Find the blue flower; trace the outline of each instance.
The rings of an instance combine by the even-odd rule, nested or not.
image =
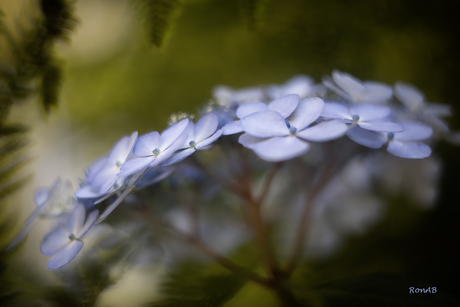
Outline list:
[[[187,127],[190,119],[184,119],[172,125],[166,129],[160,134],[156,131],[143,135],[139,137],[133,149],[133,154],[137,156],[127,161],[122,165],[118,176],[125,177],[141,171],[145,171],[148,167],[153,167],[170,158],[182,144],[177,141]]]
[[[364,130],[358,127],[354,127],[347,132],[347,136],[354,141],[364,146],[376,149],[381,148],[384,144],[388,143],[386,150],[392,155],[404,158],[415,159],[421,159],[430,156],[431,150],[429,146],[418,141],[424,140],[430,138],[433,131],[431,127],[422,124],[411,122],[401,123],[405,131],[400,132],[394,132],[384,133]]]
[[[183,134],[177,142],[179,151],[175,153],[172,157],[163,163],[161,163],[162,166],[166,166],[181,161],[195,152],[195,151],[204,149],[219,138],[222,134],[222,129],[217,130],[218,124],[218,118],[214,113],[210,113],[202,117],[195,125],[191,120]]]
[[[246,133],[240,136],[239,141],[242,145],[253,150],[262,159],[273,162],[277,162],[287,160],[301,155],[308,151],[309,145],[306,141],[315,141],[319,142],[332,140],[341,136],[346,132],[347,126],[340,121],[325,121],[310,127],[309,126],[318,119],[324,108],[324,103],[322,99],[318,98],[309,98],[300,102],[294,112],[286,119],[279,113],[272,110],[268,110],[254,113],[247,116],[241,120],[241,126]]]
[[[363,82],[349,74],[334,70],[332,74],[332,80],[328,78],[323,79],[323,84],[330,89],[343,98],[352,103],[366,103],[370,104],[375,103],[386,103],[392,96],[392,90],[390,86],[386,84],[378,82],[368,81]]]
[[[48,256],[52,256],[48,262],[47,267],[54,270],[60,268],[68,263],[79,253],[83,246],[82,238],[84,237],[96,221],[98,214],[98,210],[91,211],[88,216],[84,205],[78,204],[67,218],[65,223],[63,223],[46,235],[41,244],[40,249],[43,255]]]
[[[74,195],[78,198],[98,198],[103,196],[110,192],[112,193],[122,187],[126,178],[126,176],[121,177],[117,176],[121,167],[128,157],[131,152],[136,141],[138,133],[136,132],[131,133],[131,136],[125,136],[119,139],[113,147],[108,155],[102,157],[96,160],[89,168],[86,175],[86,184],[81,187]]]
[[[321,117],[328,119],[338,119],[353,126],[357,125],[363,129],[372,131],[395,132],[399,132],[404,129],[398,124],[384,119],[390,115],[391,111],[390,109],[384,106],[363,104],[357,105],[353,105],[350,107],[337,103],[326,103],[323,111]]]

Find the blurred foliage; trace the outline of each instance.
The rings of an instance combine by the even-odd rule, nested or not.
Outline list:
[[[56,40],[68,40],[68,35],[77,20],[72,14],[72,6],[69,1],[59,0],[43,0],[39,2],[42,16],[38,17],[29,17],[34,20],[31,27],[24,26],[14,30],[19,33],[13,33],[0,18],[0,34],[6,38],[0,62],[0,200],[21,186],[27,177],[17,175],[27,161],[23,150],[27,143],[26,134],[27,128],[22,125],[7,124],[7,117],[11,106],[28,98],[37,92],[44,109],[48,114],[52,107],[57,105],[59,88],[61,80],[61,69],[53,53],[53,45]],[[37,88],[32,88],[35,81]]]
[[[139,6],[140,13],[144,15],[144,22],[148,31],[148,35],[151,42],[157,47],[161,47],[168,31],[171,26],[171,21],[173,18],[179,7],[180,1],[178,0],[134,0],[138,2]]]

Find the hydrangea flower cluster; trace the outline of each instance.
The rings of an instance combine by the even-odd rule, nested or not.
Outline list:
[[[365,147],[358,146],[358,152],[363,153],[367,148],[376,150],[384,147],[388,153],[399,158],[422,159],[431,156],[429,144],[437,138],[448,136],[450,132],[443,118],[451,114],[448,105],[427,103],[421,91],[411,85],[399,82],[392,86],[377,82],[361,81],[346,73],[334,70],[331,78],[324,78],[321,84],[315,84],[312,78],[303,75],[295,77],[280,85],[261,86],[237,90],[224,86],[215,87],[212,98],[202,111],[203,116],[195,122],[190,118],[181,118],[161,132],[154,131],[140,136],[135,132],[118,140],[108,154],[97,159],[88,167],[84,180],[72,197],[69,183],[57,180],[51,188],[38,190],[35,196],[37,208],[26,221],[26,227],[9,246],[14,247],[25,237],[39,216],[54,220],[56,226],[42,241],[40,251],[47,256],[52,256],[47,264],[50,269],[57,269],[67,264],[82,250],[84,238],[118,207],[133,190],[142,188],[163,180],[175,172],[187,174],[187,160],[192,166],[201,165],[193,154],[209,149],[223,141],[232,146],[241,146],[254,152],[257,157],[267,162],[289,162],[297,158],[322,162],[328,167],[341,160],[343,165],[354,159],[354,152],[349,150],[356,143]],[[257,200],[240,185],[221,180],[222,185],[255,203],[262,201],[268,190]],[[336,144],[333,150],[341,152],[329,154],[330,160],[325,159],[325,148],[331,143]],[[308,198],[314,198],[317,189],[311,189]],[[314,182],[314,176],[298,174],[309,177],[305,180]]]

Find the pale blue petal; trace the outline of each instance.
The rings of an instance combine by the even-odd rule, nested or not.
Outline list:
[[[201,142],[215,133],[217,129],[218,125],[218,120],[217,115],[211,112],[203,117],[199,120],[198,121],[195,126],[195,137],[194,141],[197,143]]]
[[[446,104],[435,103],[425,104],[425,113],[436,117],[443,117],[452,115],[451,110],[451,106]]]
[[[116,181],[117,173],[119,172],[120,168],[113,163],[107,163],[104,168],[103,167],[97,175],[96,175],[91,183],[92,186],[101,188],[101,187],[106,185],[108,181],[109,182],[113,182]]]
[[[390,114],[391,110],[385,106],[361,104],[362,105],[353,105],[350,109],[350,113],[353,115],[358,115],[359,117],[359,122],[364,121],[374,121],[372,120],[380,119],[386,117]]]
[[[322,122],[314,126],[301,131],[298,131],[296,135],[301,138],[308,141],[322,142],[332,140],[340,137],[344,135],[348,129],[347,125],[340,121],[336,120]]]
[[[39,207],[43,205],[48,199],[49,198],[50,188],[41,188],[36,191],[34,196],[36,205]]]
[[[268,107],[269,109],[277,112],[284,118],[286,118],[292,114],[296,108],[297,108],[299,100],[299,96],[296,94],[291,94],[275,100],[269,103]]]
[[[279,113],[271,110],[264,111],[255,113],[249,115],[240,121],[243,128],[245,132],[250,134],[256,137],[267,137],[282,136],[290,134],[288,129],[284,119]]]
[[[72,214],[68,217],[67,224],[68,229],[72,234],[77,235],[77,234],[82,228],[85,220],[86,214],[86,210],[83,204],[79,203],[74,209],[71,213]]]
[[[120,182],[120,180],[121,178],[116,175],[116,172],[115,175],[110,178],[110,180],[108,180],[103,184],[99,190],[99,194],[102,195],[109,192],[109,191],[113,186],[114,188],[115,183]],[[122,185],[123,184],[118,185],[121,187]],[[116,190],[115,187],[114,190]]]
[[[396,123],[390,122],[382,122],[375,121],[371,122],[358,122],[358,126],[359,126],[364,129],[373,131],[388,132],[400,132],[404,130],[404,128],[400,125]]]
[[[249,102],[241,104],[237,109],[236,112],[236,116],[240,119],[241,119],[251,114],[256,112],[268,110],[268,106],[265,103],[261,102]]]
[[[141,171],[147,168],[156,158],[155,156],[151,156],[151,157],[138,158],[134,158],[127,161],[121,166],[120,171],[121,171],[118,175],[120,178],[121,176],[125,177]]]
[[[86,220],[82,228],[76,233],[75,232],[75,236],[79,239],[83,238],[85,235],[93,225],[97,219],[99,212],[97,209],[95,210],[90,212],[86,219]]]
[[[80,198],[98,198],[96,197],[100,196],[99,189],[91,185],[87,185],[82,187],[74,193],[75,197]]]
[[[301,140],[294,136],[286,136],[282,137],[277,137],[271,138],[253,145],[251,149],[262,159],[267,161],[274,162],[278,162],[288,160],[299,156],[307,152],[309,148],[309,144]]]
[[[161,152],[155,160],[155,161],[152,162],[149,167],[153,167],[161,164],[165,161],[167,160],[175,154],[180,148],[177,143],[174,143],[167,149]]]
[[[217,140],[222,134],[223,133],[222,129],[220,129],[214,133],[215,134],[211,136],[199,143],[194,147],[197,149],[202,149],[207,146],[211,144]]]
[[[251,148],[256,144],[262,141],[264,141],[268,139],[254,137],[247,133],[244,133],[239,137],[238,142],[242,145],[247,148]]]
[[[337,103],[325,103],[323,111],[321,114],[321,117],[333,119],[341,119],[352,120],[352,115],[347,107],[341,104]]]
[[[392,89],[389,85],[378,82],[368,81],[363,83],[364,91],[361,96],[361,101],[365,103],[383,103],[387,101],[392,97],[393,93]]]
[[[131,136],[125,136],[120,139],[114,146],[111,151],[109,155],[109,160],[116,162],[120,162],[123,163],[126,159],[131,151],[137,139],[138,134],[137,131],[136,131],[131,134]]]
[[[319,98],[308,98],[301,101],[297,108],[294,112],[288,119],[290,125],[294,127],[298,130],[301,130],[305,128],[313,122],[320,116],[323,111],[324,107],[324,101]]]
[[[43,213],[46,212],[46,208],[42,207],[36,208],[37,209],[33,211],[26,220],[25,222],[26,226],[28,224],[37,218],[37,216],[38,216]]]
[[[398,100],[402,102],[406,107],[412,110],[419,109],[424,103],[424,95],[419,89],[414,86],[410,84],[404,83],[399,81],[395,83],[394,89],[394,93]]]
[[[332,78],[335,83],[345,92],[354,99],[355,99],[360,96],[364,89],[363,84],[362,86],[361,81],[347,73],[344,73],[337,70],[334,70],[332,74]]]
[[[134,155],[138,156],[139,157],[147,157],[152,156],[152,154],[153,150],[160,147],[160,134],[156,131],[154,131],[143,135],[138,138],[133,150]]]
[[[417,141],[426,139],[430,137],[431,137],[433,130],[431,127],[421,124],[412,122],[409,122],[405,123],[401,123],[404,129],[404,131],[396,133],[394,133],[394,140],[409,141]]]
[[[429,146],[423,143],[413,142],[407,142],[390,141],[386,150],[391,154],[399,157],[413,159],[421,159],[430,156],[431,150]]]
[[[343,91],[335,84],[331,78],[327,77],[326,77],[322,79],[322,82],[326,87],[334,92],[340,96],[349,100],[352,100],[352,97]]]
[[[387,142],[387,138],[384,134],[375,132],[368,131],[355,126],[347,131],[346,135],[352,140],[361,145],[371,148],[376,149],[380,148]]]
[[[195,152],[197,150],[194,148],[190,148],[177,152],[171,157],[161,164],[161,166],[168,166],[181,161]]]
[[[223,133],[223,135],[230,135],[238,133],[243,132],[243,128],[242,128],[239,120],[238,120],[227,123],[225,126],[222,127]]]
[[[172,125],[166,129],[161,133],[160,140],[160,144],[159,148],[162,152],[163,151],[170,147],[182,134],[188,126],[189,120],[186,118]]]
[[[69,237],[70,233],[66,227],[62,225],[60,225],[45,236],[40,246],[40,250],[43,255],[49,256],[54,254],[66,246],[70,241]]]
[[[98,158],[89,166],[87,172],[86,170],[86,175],[85,177],[88,182],[91,182],[101,169],[104,167],[108,160],[108,156],[106,155],[105,155]]]
[[[68,244],[65,248],[61,250],[52,257],[50,259],[47,264],[47,268],[54,270],[59,268],[67,264],[68,263],[79,253],[83,246],[83,242],[82,242],[78,240],[74,240]]]

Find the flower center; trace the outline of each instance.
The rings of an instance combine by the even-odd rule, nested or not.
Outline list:
[[[195,147],[196,144],[195,141],[194,142],[193,140],[189,142],[189,146],[191,147]]]
[[[297,128],[292,126],[290,127],[289,128],[289,133],[292,135],[296,133],[297,132]]]
[[[159,148],[155,148],[152,152],[154,156],[158,156],[160,153],[160,149]]]
[[[121,167],[122,164],[121,161],[117,161],[116,164],[117,167]]]
[[[387,137],[390,141],[391,140],[394,138],[394,133],[390,132],[391,133],[387,133]]]
[[[352,119],[356,122],[360,119],[359,115],[354,115],[353,114]]]
[[[72,241],[76,240],[76,238],[74,234],[71,234],[67,237]]]

